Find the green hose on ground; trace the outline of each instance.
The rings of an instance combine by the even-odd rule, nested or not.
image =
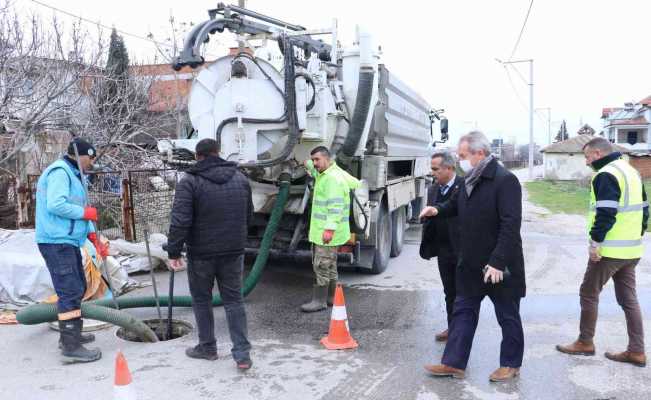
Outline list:
[[[83,318],[92,319],[110,323],[121,327],[127,330],[136,333],[144,342],[158,342],[157,336],[149,326],[127,313],[85,302],[81,306],[81,313]],[[56,304],[43,303],[36,304],[18,312],[16,316],[19,324],[29,325],[57,321],[57,309]]]
[[[281,181],[280,188],[278,195],[262,240],[258,254],[251,270],[244,282],[242,290],[243,296],[247,296],[255,287],[259,281],[263,271],[266,266],[273,239],[278,228],[289,194],[290,183],[286,181]],[[152,307],[156,306],[156,301],[154,297],[150,296],[141,296],[139,297],[128,297],[118,298],[117,301],[120,309],[148,307]],[[191,296],[174,296],[172,300],[174,307],[192,307],[192,300]],[[112,308],[114,307],[113,301],[109,299],[93,300],[91,303],[102,306]],[[222,300],[219,294],[215,294],[212,302],[213,306],[217,306],[222,305]],[[161,296],[159,300],[161,308],[169,305],[169,297]]]
[[[243,295],[247,296],[255,287],[259,281],[268,259],[269,252],[289,195],[290,181],[281,179],[279,191],[254,264],[244,283],[242,290]],[[132,317],[128,313],[113,309],[114,303],[110,298],[82,303],[82,317],[115,324],[135,333],[144,341],[148,342],[157,341],[157,337],[151,329],[142,322]],[[29,325],[57,321],[57,312],[55,304],[35,304],[18,312],[16,316],[17,320],[20,324]],[[142,297],[125,297],[116,299],[120,309],[148,307],[153,307],[157,304],[155,298],[150,296]],[[192,307],[192,302],[191,296],[173,296],[172,301],[174,307]],[[220,295],[215,295],[212,302],[213,306],[217,306],[223,304]],[[161,308],[168,305],[169,297],[162,296],[159,300]]]

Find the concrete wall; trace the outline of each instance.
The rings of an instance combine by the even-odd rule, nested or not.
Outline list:
[[[585,159],[583,153],[543,153],[544,173],[544,179],[549,180],[582,180],[590,178],[593,172],[590,168],[585,165]]]
[[[585,165],[585,156],[581,153],[543,153],[544,174],[543,178],[547,180],[587,180],[591,178],[594,172],[591,168]],[[643,157],[637,159],[645,159],[644,164],[648,170],[649,176],[651,176],[651,157]],[[634,158],[624,153],[623,159],[630,162],[636,169],[641,170],[632,163]]]

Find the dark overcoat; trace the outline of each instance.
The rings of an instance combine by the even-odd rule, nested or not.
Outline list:
[[[522,214],[522,195],[521,186],[516,176],[499,164],[497,160],[492,160],[484,170],[469,197],[464,182],[452,198],[446,202],[435,205],[439,212],[438,218],[457,217],[459,226],[459,264],[456,276],[457,296],[475,296],[493,294],[520,297],[524,297],[526,293],[524,258],[520,231]],[[484,283],[482,269],[487,265],[502,270],[508,270],[509,275],[503,283],[497,284]]]

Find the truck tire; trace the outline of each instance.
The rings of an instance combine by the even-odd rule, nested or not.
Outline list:
[[[404,241],[405,232],[407,227],[406,218],[406,207],[402,206],[391,213],[392,227],[391,250],[390,257],[396,257],[400,255],[403,247]]]
[[[376,244],[374,252],[373,266],[370,272],[373,274],[379,274],[385,271],[388,265],[391,253],[392,241],[392,229],[391,225],[392,219],[386,206],[382,205],[379,211],[376,236]]]

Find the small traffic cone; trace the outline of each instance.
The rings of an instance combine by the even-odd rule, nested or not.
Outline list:
[[[132,385],[132,377],[128,367],[127,361],[121,351],[118,351],[116,358],[115,367],[114,396],[114,400],[136,400],[137,398]]]
[[[328,336],[321,339],[321,343],[328,349],[331,350],[352,349],[358,347],[358,343],[354,340],[350,334],[344,297],[342,286],[339,283],[336,288]]]

